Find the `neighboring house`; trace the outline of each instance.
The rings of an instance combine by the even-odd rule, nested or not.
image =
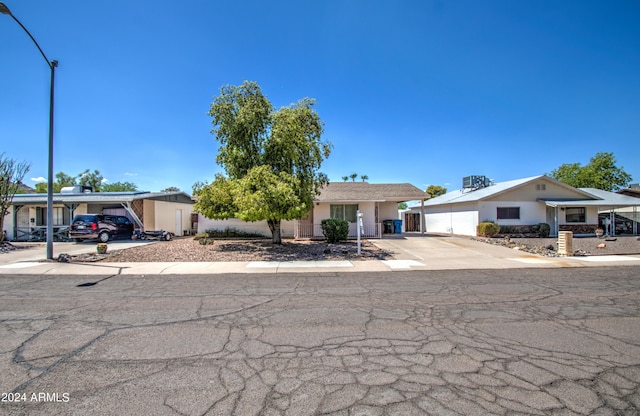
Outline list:
[[[617,192],[618,193],[624,195],[640,198],[640,184],[632,184],[627,188],[623,189]]]
[[[303,239],[323,238],[321,227],[321,220],[331,218],[341,218],[350,222],[349,238],[356,238],[356,213],[358,209],[363,215],[363,238],[381,238],[383,233],[383,220],[398,220],[398,203],[416,200],[422,200],[429,195],[409,183],[393,184],[371,184],[367,182],[331,182],[322,189],[320,195],[315,198],[313,208],[304,219],[293,221],[282,221],[282,236]],[[270,236],[271,234],[265,221],[245,222],[237,219],[219,220],[206,219],[200,213],[198,221],[198,233],[210,229],[217,229],[234,228],[242,231],[256,233]]]
[[[126,216],[135,223],[141,223],[145,230],[165,230],[180,236],[192,232],[193,199],[184,192],[86,192],[80,187],[63,188],[63,192],[53,194],[53,214],[55,239],[63,239],[75,214],[106,214]],[[4,223],[7,239],[15,241],[24,241],[40,239],[45,236],[47,213],[47,194],[34,193],[36,194],[16,194]]]
[[[523,229],[539,223],[546,223],[550,225],[552,236],[557,236],[559,231],[572,231],[576,234],[593,234],[596,228],[602,226],[601,213],[608,213],[614,224],[611,228],[611,235],[616,232],[614,212],[630,208],[634,214],[638,211],[640,201],[631,197],[590,188],[575,188],[543,175],[532,177],[493,184],[488,181],[481,181],[475,186],[456,190],[424,202],[426,228],[427,232],[460,234],[475,236],[477,224],[484,221],[492,221],[501,226],[508,226],[514,229]],[[631,231],[638,234],[638,225],[636,220]],[[414,214],[420,207],[411,207]]]

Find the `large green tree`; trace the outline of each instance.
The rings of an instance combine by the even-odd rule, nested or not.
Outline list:
[[[13,159],[6,157],[3,152],[0,156],[0,241],[4,241],[4,232],[2,232],[4,224],[4,218],[8,213],[8,209],[14,196],[20,187],[23,178],[30,168],[30,164],[26,162],[17,162]]]
[[[102,183],[100,188],[100,192],[133,192],[138,190],[138,187],[134,183],[126,181],[122,182],[118,182],[108,183]]]
[[[429,185],[426,190],[426,191],[430,196],[430,198],[434,198],[441,195],[446,194],[447,190],[447,188],[437,185]]]
[[[600,152],[591,158],[588,164],[583,166],[579,163],[564,164],[551,172],[550,177],[577,188],[595,188],[610,191],[614,191],[626,187],[633,178],[623,168],[616,165],[616,160],[613,153],[604,152]]]
[[[314,198],[327,181],[327,177],[319,171],[321,164],[330,154],[332,144],[322,141],[323,123],[314,108],[314,100],[305,98],[292,105],[276,110],[262,92],[258,83],[246,81],[238,86],[224,86],[211,105],[209,113],[213,126],[212,132],[219,144],[216,161],[224,170],[227,176],[218,174],[212,184],[194,184],[194,192],[199,198],[194,208],[207,217],[215,219],[239,218],[248,221],[266,220],[270,229],[274,243],[281,244],[280,224],[282,220],[298,219],[304,217],[312,207]]]
[[[62,172],[55,173],[55,180],[53,184],[53,193],[59,193],[63,187],[77,186],[78,185],[91,186],[94,192],[113,192],[138,191],[137,185],[131,182],[122,182],[106,183],[102,174],[97,170],[92,171],[86,169],[75,177]],[[38,183],[36,186],[36,193],[47,193],[47,183]]]

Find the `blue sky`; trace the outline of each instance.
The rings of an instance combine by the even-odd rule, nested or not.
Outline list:
[[[222,86],[256,80],[275,107],[285,106],[307,96],[317,99],[317,111],[325,123],[325,137],[335,147],[322,169],[334,182],[351,173],[367,174],[371,183],[409,182],[421,188],[433,184],[459,190],[463,176],[483,174],[499,182],[547,173],[564,163],[587,163],[598,151],[612,152],[636,183],[640,177],[640,1],[550,0],[454,0],[186,1],[147,0],[98,2],[82,0],[3,0],[13,13],[32,33],[50,59],[57,59],[54,171],[75,175],[86,169],[98,169],[110,182],[130,181],[143,190],[157,191],[173,185],[189,193],[194,182],[211,180],[222,169],[214,163],[217,150],[207,110]],[[49,69],[30,39],[9,16],[0,15],[0,151],[9,157],[32,163],[25,182],[34,186],[33,178],[46,177],[47,160]]]

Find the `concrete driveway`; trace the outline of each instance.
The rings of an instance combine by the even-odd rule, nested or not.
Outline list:
[[[459,237],[428,234],[423,235],[408,233],[398,237],[389,237],[378,240],[371,240],[375,245],[392,253],[397,260],[405,261],[409,267],[421,268],[421,264],[430,269],[474,269],[483,268],[497,269],[522,267],[524,265],[529,266],[569,267],[583,265],[566,258],[547,258],[516,250]]]
[[[32,242],[23,243],[21,242],[12,242],[11,244],[18,247],[32,247],[28,249],[16,250],[6,253],[0,254],[0,265],[3,265],[22,262],[36,262],[46,259],[46,243]],[[56,258],[61,254],[77,255],[96,252],[97,241],[87,241],[79,243],[69,242],[53,242],[53,249],[54,258]],[[111,250],[118,250],[157,242],[152,241],[126,240],[114,240],[107,242]]]

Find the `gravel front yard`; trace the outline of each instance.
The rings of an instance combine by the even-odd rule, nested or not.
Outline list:
[[[111,252],[99,260],[109,262],[196,262],[269,261],[324,260],[376,260],[393,259],[392,255],[378,248],[367,241],[362,241],[362,256],[357,256],[357,242],[348,242],[332,245],[322,241],[284,240],[282,245],[273,245],[269,239],[259,240],[232,240],[216,239],[214,243],[209,245],[202,245],[191,237],[185,237],[166,242],[164,241],[133,248]]]
[[[626,235],[622,236],[617,236],[610,239],[593,237],[573,237],[573,250],[576,255],[609,255],[640,254],[640,242],[639,237]],[[551,256],[557,255],[558,242],[558,238],[490,238],[474,237],[474,239],[497,245],[503,245],[511,248],[520,247],[523,251],[527,251],[542,255]]]

